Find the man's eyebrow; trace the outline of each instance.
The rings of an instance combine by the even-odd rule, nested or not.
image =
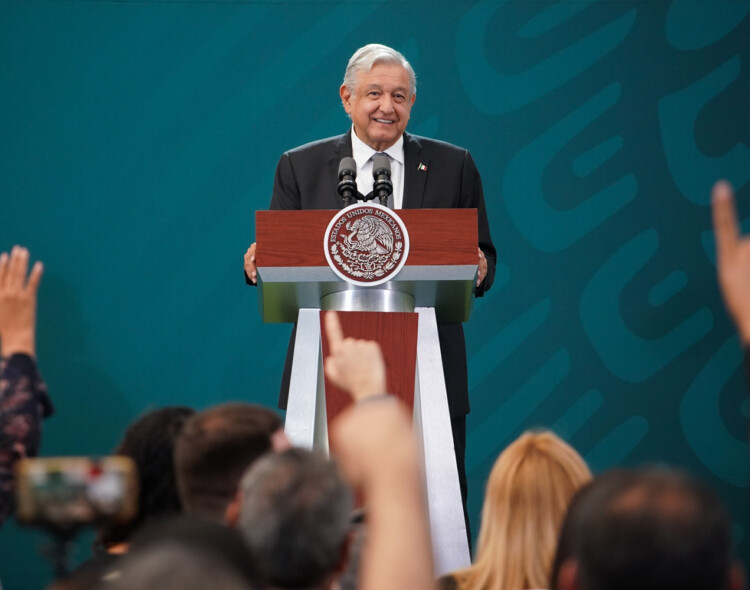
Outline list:
[[[370,83],[365,87],[365,91],[374,89],[377,90],[383,90],[382,85],[374,83]],[[408,93],[409,89],[406,87],[396,87],[390,92],[399,92]]]

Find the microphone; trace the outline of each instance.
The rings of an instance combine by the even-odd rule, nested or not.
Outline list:
[[[373,156],[373,176],[374,180],[373,187],[373,194],[378,197],[380,204],[386,206],[389,197],[393,192],[393,185],[391,179],[391,166],[389,157],[384,154],[377,154]]]
[[[337,189],[338,193],[343,199],[345,207],[350,205],[358,193],[356,181],[357,167],[355,160],[350,157],[346,157],[341,160],[338,171],[338,177],[339,181]]]

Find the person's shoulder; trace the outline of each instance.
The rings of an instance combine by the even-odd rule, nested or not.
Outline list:
[[[346,135],[338,135],[321,139],[298,146],[287,151],[286,153],[292,155],[302,154],[316,151],[329,149],[346,140]]]
[[[447,153],[451,153],[463,156],[468,153],[468,149],[445,141],[416,135],[407,134],[404,141],[413,142],[425,149]]]

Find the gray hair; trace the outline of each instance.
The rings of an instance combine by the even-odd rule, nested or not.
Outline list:
[[[272,585],[281,588],[297,588],[314,586],[329,577],[340,563],[347,538],[353,501],[352,492],[342,478],[335,464],[321,454],[301,449],[290,449],[282,453],[270,454],[259,460],[246,472],[241,482],[242,503],[239,520],[239,528],[252,552],[258,559]]]
[[[388,64],[399,65],[405,68],[409,74],[410,86],[410,90],[412,97],[416,92],[416,75],[411,65],[401,53],[385,45],[372,43],[362,47],[355,52],[350,59],[347,66],[344,77],[343,83],[353,94],[356,84],[356,79],[358,72],[363,71],[369,72],[375,64]]]

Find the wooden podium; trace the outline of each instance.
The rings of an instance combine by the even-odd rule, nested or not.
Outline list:
[[[285,426],[289,439],[299,447],[328,449],[328,422],[350,402],[349,396],[325,380],[322,362],[328,348],[322,324],[323,311],[338,310],[345,335],[379,341],[386,363],[389,392],[400,397],[413,411],[414,428],[422,443],[429,516],[436,571],[438,575],[471,565],[461,500],[436,321],[461,322],[469,319],[478,264],[477,213],[475,209],[405,209],[395,211],[408,230],[410,248],[404,267],[393,278],[377,286],[355,286],[338,277],[326,259],[324,238],[330,221],[339,212],[331,210],[295,211],[257,211],[256,219],[257,262],[260,312],[264,322],[296,322],[297,328]]]

